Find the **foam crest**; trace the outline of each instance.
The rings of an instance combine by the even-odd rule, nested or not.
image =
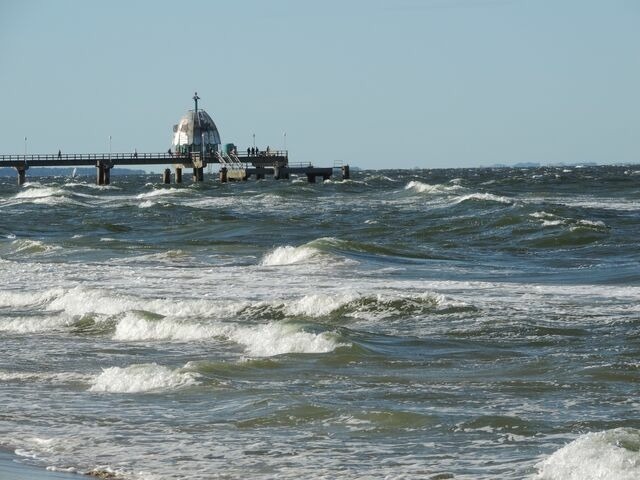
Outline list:
[[[539,473],[533,478],[537,480],[595,480],[599,479],[634,480],[640,478],[640,430],[628,428],[621,428],[601,432],[589,433],[582,435],[572,442],[558,450],[546,459],[536,465]]]
[[[60,249],[61,248],[53,245],[49,245],[41,241],[36,240],[24,239],[15,239],[11,244],[13,249],[13,253],[28,254],[42,254],[46,253]]]
[[[216,323],[206,325],[179,321],[170,319],[163,319],[158,321],[136,318],[135,314],[130,314],[117,323],[114,339],[124,341],[198,341],[209,340],[213,338],[223,338],[241,345],[245,348],[247,354],[253,356],[270,356],[288,353],[324,353],[332,351],[341,345],[331,334],[325,332],[317,334],[303,331],[297,325],[277,323],[271,323],[254,326],[240,326],[236,324]]]
[[[166,189],[158,189],[136,195],[136,199],[146,199],[153,198],[161,196],[171,195],[177,192],[180,192],[180,190],[175,188],[170,188]]]
[[[59,196],[66,194],[65,190],[59,188],[49,187],[35,187],[35,185],[18,192],[15,196],[15,198],[20,199],[35,199],[48,197]]]
[[[489,193],[474,193],[462,196],[456,199],[454,203],[458,204],[463,202],[470,201],[476,201],[493,202],[507,204],[512,204],[513,200],[509,198]]]
[[[50,311],[62,311],[71,316],[82,316],[88,314],[95,314],[111,316],[136,311],[145,311],[164,316],[183,317],[210,317],[225,318],[235,314],[247,306],[247,302],[229,302],[204,299],[184,299],[180,301],[175,301],[159,298],[143,298],[131,296],[106,290],[89,289],[79,286],[68,290],[53,299],[45,308]]]
[[[405,186],[405,190],[412,190],[417,193],[426,194],[449,194],[457,191],[464,190],[464,188],[456,184],[450,185],[437,184],[433,185],[424,183],[419,181],[411,181]]]
[[[325,353],[330,352],[341,346],[346,345],[340,343],[331,334],[324,332],[317,334],[300,330],[295,325],[282,323],[270,323],[256,327],[240,327],[230,333],[229,338],[234,341],[244,346],[249,355],[261,357],[278,355],[290,353]]]
[[[356,293],[351,294],[335,295],[328,295],[318,294],[306,295],[299,299],[288,303],[284,306],[285,314],[291,316],[297,316],[320,317],[325,316],[333,312],[358,299],[359,297]]]
[[[24,334],[29,333],[37,333],[55,330],[67,326],[70,322],[66,319],[58,317],[11,317],[0,320],[0,332],[4,332]]]
[[[179,369],[175,370],[153,363],[127,366],[123,368],[119,367],[113,367],[107,368],[94,378],[89,391],[94,392],[117,393],[140,393],[172,391],[198,384],[197,374],[193,372],[184,372]]]
[[[150,320],[141,318],[134,313],[128,313],[125,317],[118,322],[114,336],[114,340],[127,341],[147,341],[151,340],[158,341],[167,340],[178,341],[193,341],[209,339],[218,336],[224,335],[227,330],[224,326],[204,325],[193,323],[182,322],[166,318],[161,320]]]
[[[56,288],[42,291],[28,291],[8,290],[0,291],[0,307],[22,307],[39,305],[57,298],[64,294],[64,289],[60,288]]]
[[[321,252],[315,248],[303,245],[298,247],[286,246],[278,247],[265,255],[259,265],[266,266],[276,266],[297,264],[306,262],[322,254]]]
[[[5,382],[42,382],[56,384],[71,383],[75,383],[79,382],[83,383],[87,383],[91,381],[93,377],[74,372],[45,373],[41,372],[13,372],[0,370],[0,381]]]

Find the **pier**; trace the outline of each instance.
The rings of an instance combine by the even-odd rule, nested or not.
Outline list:
[[[306,176],[309,183],[315,183],[318,178],[325,180],[330,179],[338,171],[343,179],[348,179],[350,174],[348,165],[328,167],[317,167],[310,163],[289,164],[288,150],[262,150],[251,148],[239,152],[233,142],[222,146],[217,128],[210,116],[202,109],[198,110],[198,101],[200,97],[196,93],[193,98],[195,105],[194,110],[190,110],[173,129],[174,135],[172,146],[166,153],[116,153],[28,154],[0,155],[0,167],[14,168],[17,172],[19,186],[26,182],[28,167],[77,167],[96,166],[96,184],[101,185],[110,185],[111,169],[117,166],[171,165],[174,169],[174,183],[183,183],[183,169],[192,169],[192,182],[204,182],[204,170],[209,165],[216,164],[220,166],[218,174],[219,181],[224,183],[230,181],[246,181],[253,177],[260,179],[270,176],[277,180],[288,180],[291,174]],[[166,168],[162,174],[162,183],[171,183],[171,168]]]

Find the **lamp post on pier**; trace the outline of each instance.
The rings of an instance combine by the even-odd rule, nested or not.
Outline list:
[[[112,150],[112,137],[113,136],[109,135],[109,160],[111,160]]]
[[[255,133],[253,133],[253,146],[255,150],[255,144],[256,146],[255,141]]]
[[[286,132],[287,131],[283,132],[284,144],[284,150],[286,153],[287,148],[286,139],[287,139]]]
[[[26,160],[27,150],[27,138],[25,135],[24,140],[24,152],[25,158]]]

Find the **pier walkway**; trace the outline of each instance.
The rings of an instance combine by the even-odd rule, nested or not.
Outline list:
[[[290,174],[306,175],[309,182],[314,183],[317,176],[327,180],[333,175],[335,167],[319,168],[310,164],[288,164],[288,151],[259,152],[255,154],[235,153],[230,156],[214,152],[193,152],[185,154],[171,152],[159,153],[96,153],[0,155],[0,167],[16,168],[18,175],[18,182],[21,186],[26,180],[26,171],[31,167],[72,167],[95,166],[97,174],[96,179],[98,185],[110,185],[110,170],[116,166],[151,165],[173,165],[175,169],[175,183],[182,183],[182,168],[193,168],[193,182],[199,182],[204,180],[204,168],[210,164],[221,164],[219,179],[224,182],[231,180],[246,180],[252,176],[260,179],[271,174],[275,179],[288,179]],[[349,166],[340,166],[342,178],[349,178]],[[163,174],[163,183],[170,183],[170,169],[166,168]],[[225,158],[237,166],[233,170],[229,169],[231,163],[226,163]]]

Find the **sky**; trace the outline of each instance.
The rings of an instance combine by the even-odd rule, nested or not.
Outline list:
[[[215,120],[224,143],[235,143],[242,151],[254,142],[261,148],[288,149],[291,162],[310,162],[325,167],[339,161],[366,169],[472,167],[526,162],[553,163],[640,163],[640,0],[298,0],[168,1],[0,0],[0,154],[24,153],[25,143],[29,153],[79,153],[108,152],[110,135],[113,152],[163,152],[170,146],[173,126],[193,104],[194,91],[201,97],[199,104]]]

